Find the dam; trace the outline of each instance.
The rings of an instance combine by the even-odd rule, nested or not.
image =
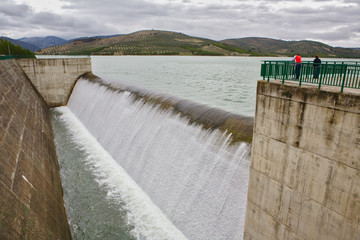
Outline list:
[[[58,189],[58,195],[39,196],[37,181],[27,175],[27,168],[21,168],[18,154],[11,156],[5,155],[14,144],[4,145],[8,136],[14,134],[13,120],[6,119],[2,110],[2,134],[1,148],[8,146],[1,156],[2,165],[12,168],[8,183],[2,180],[2,191],[13,198],[2,199],[1,220],[2,238],[16,239],[25,236],[47,239],[52,236],[63,239],[70,239],[65,212],[63,208],[53,213],[50,208],[44,209],[47,217],[37,216],[38,224],[32,224],[33,215],[26,219],[20,210],[9,216],[13,209],[12,199],[16,199],[30,213],[39,211],[33,203],[36,198],[43,199],[55,198],[62,205],[62,195],[57,158],[61,159],[58,148],[58,157],[54,151],[53,131],[69,131],[73,142],[85,155],[85,163],[95,173],[95,180],[112,202],[112,207],[125,206],[125,222],[130,223],[131,228],[124,228],[128,239],[357,239],[359,231],[359,117],[359,96],[355,94],[340,94],[309,88],[283,85],[272,82],[259,81],[254,129],[252,119],[170,96],[158,94],[125,85],[111,84],[92,74],[89,60],[39,60],[1,61],[1,69],[9,69],[6,74],[1,74],[1,84],[5,85],[2,106],[10,105],[10,93],[20,91],[8,79],[12,76],[23,81],[22,95],[28,94],[25,89],[32,89],[45,114],[46,124],[50,121],[48,106],[54,107],[53,115],[61,124],[47,127],[47,144],[51,145],[52,162],[44,161],[55,169],[51,176],[47,176],[49,166],[43,170],[45,180],[58,183],[50,189]],[[46,69],[49,65],[55,67],[57,72],[70,73],[66,92],[62,80],[44,78],[38,76],[50,74],[52,70]],[[31,128],[25,121],[24,131],[20,131],[16,139],[26,143],[26,129],[33,129],[30,135],[44,133],[44,124],[42,130]],[[15,177],[21,173],[18,184],[31,191],[26,204],[23,196],[16,191]],[[59,223],[49,226],[40,223],[52,217]],[[34,114],[21,115],[23,111],[17,110],[21,122]],[[38,159],[37,155],[26,153],[34,161]],[[326,124],[330,124],[333,132],[329,133]],[[3,166],[1,175],[7,176]],[[82,62],[80,69],[75,61]],[[309,143],[313,137],[316,144]],[[12,106],[6,111],[17,109]],[[24,148],[20,153],[30,151]],[[111,227],[105,231],[113,232]]]

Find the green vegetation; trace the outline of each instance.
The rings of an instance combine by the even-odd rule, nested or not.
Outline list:
[[[193,55],[197,55],[210,56],[223,56],[224,54],[217,53],[204,50],[192,47],[188,47],[184,46],[183,48],[192,52]]]
[[[65,55],[90,55],[92,54],[101,52],[101,51],[106,48],[104,47],[100,47],[96,48],[86,49],[82,50],[68,53],[65,53]]]
[[[35,58],[35,54],[31,51],[26,49],[24,49],[19,45],[15,45],[9,41],[4,39],[0,38],[0,55],[9,55],[9,49],[10,51],[10,55],[14,56],[16,58]]]
[[[234,52],[243,53],[247,53],[249,52],[245,50],[237,47],[226,45],[228,44],[224,44],[219,42],[216,42],[212,44],[223,49]]]

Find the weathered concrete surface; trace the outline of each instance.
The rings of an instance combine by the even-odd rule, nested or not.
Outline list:
[[[91,72],[91,58],[55,58],[53,59],[21,59],[17,60],[20,65],[33,84],[43,97],[47,104],[51,107],[61,106],[66,105],[73,88],[79,76],[87,72]]]
[[[140,88],[118,84],[115,86],[107,83],[102,79],[91,73],[87,73],[79,77],[105,86],[114,91],[128,91],[132,93],[136,96],[143,99],[148,102],[159,104],[165,109],[172,108],[177,113],[181,114],[189,119],[191,123],[202,124],[205,128],[218,129],[231,133],[233,142],[239,142],[241,141],[251,143],[253,131],[253,118],[230,113],[217,108],[213,108],[203,104],[199,104],[191,101],[177,98],[169,95],[159,94]]]
[[[71,239],[64,206],[62,188],[60,181],[59,168],[56,154],[49,110],[46,104],[30,82],[15,60],[1,60],[0,65],[0,239]]]
[[[290,239],[343,240],[360,240],[360,234],[360,94],[343,94],[332,92],[320,91],[316,88],[283,85],[259,80],[257,91],[257,100],[252,149],[248,197],[244,240]]]

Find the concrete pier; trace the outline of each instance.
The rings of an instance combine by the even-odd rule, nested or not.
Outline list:
[[[91,72],[91,58],[54,58],[52,59],[17,59],[18,63],[36,88],[40,93],[49,107],[63,106],[67,104],[69,97],[78,77],[87,72]]]
[[[321,240],[360,240],[360,234],[360,92],[340,94],[338,89],[325,91],[319,90],[315,87],[284,85],[277,82],[258,81],[257,100],[252,147],[251,162],[245,230],[245,240],[270,240],[277,239],[286,240],[295,239],[308,240],[312,239]]]

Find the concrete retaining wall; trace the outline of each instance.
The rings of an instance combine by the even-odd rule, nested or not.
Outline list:
[[[0,239],[71,239],[64,206],[62,188],[60,181],[59,169],[54,142],[50,115],[48,107],[15,60],[1,60],[0,65]]]
[[[79,77],[108,87],[108,88],[116,91],[128,91],[132,93],[136,96],[143,99],[148,102],[159,104],[166,109],[171,108],[176,112],[181,114],[184,116],[189,118],[191,123],[201,124],[206,128],[219,129],[226,131],[232,134],[232,140],[235,142],[243,141],[251,144],[253,131],[253,118],[230,113],[220,109],[207,106],[207,105],[197,103],[187,100],[177,98],[169,95],[159,94],[140,88],[118,84],[115,86],[107,83],[102,79],[91,73],[87,73]]]
[[[245,230],[245,240],[281,239],[286,240],[292,239],[340,240],[360,240],[360,234],[360,95],[342,94],[334,92],[319,91],[315,88],[310,88],[284,85],[259,81],[257,91],[257,101],[254,128]]]
[[[66,105],[75,83],[79,76],[87,72],[91,72],[91,58],[56,58],[52,59],[21,59],[17,60],[20,65],[33,84],[43,97],[47,104],[51,107]]]

